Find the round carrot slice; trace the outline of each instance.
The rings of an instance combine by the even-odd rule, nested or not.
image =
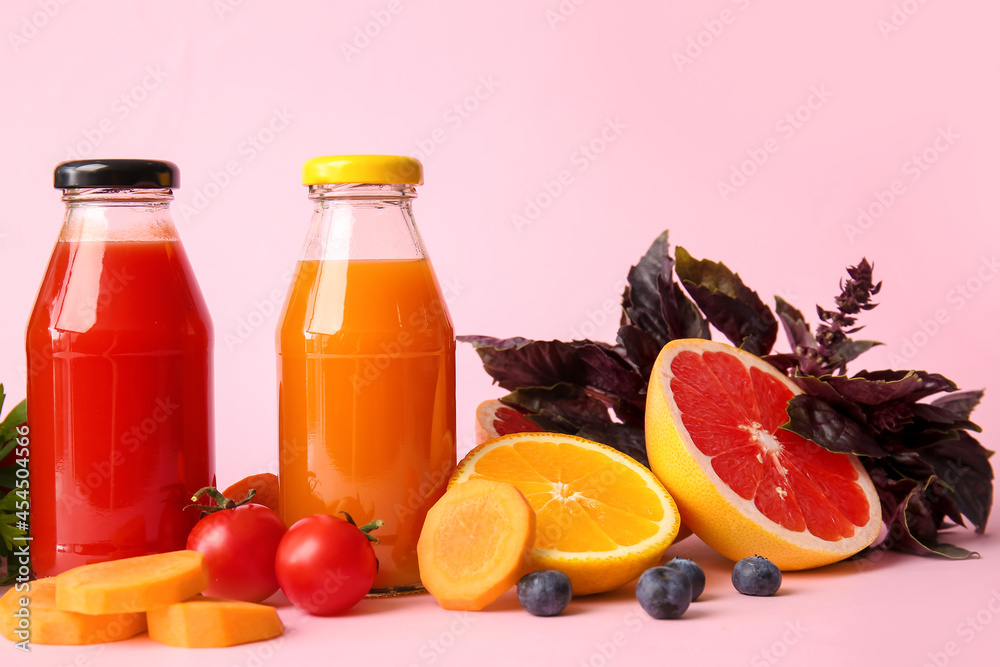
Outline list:
[[[471,480],[451,487],[428,512],[418,542],[417,550],[422,583],[443,608],[454,610],[481,610],[513,586],[527,570],[535,535],[535,517],[532,508],[522,493],[513,484],[488,480]]]

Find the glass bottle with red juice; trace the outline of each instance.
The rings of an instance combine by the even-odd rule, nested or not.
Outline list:
[[[187,535],[199,514],[183,509],[196,489],[214,483],[212,368],[213,329],[207,309],[171,217],[169,206],[180,177],[175,164],[148,160],[88,160],[63,163],[55,169],[55,187],[63,190],[66,215],[27,328],[28,380],[27,393],[31,451],[30,463],[32,562],[37,576],[50,576],[83,564],[185,548]]]

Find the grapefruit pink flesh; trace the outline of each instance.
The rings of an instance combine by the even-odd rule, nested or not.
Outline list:
[[[477,445],[500,436],[517,433],[528,432],[541,432],[540,427],[526,417],[517,409],[504,404],[499,400],[493,399],[482,402],[477,408],[475,433]]]
[[[712,466],[719,478],[743,498],[752,500],[761,513],[787,529],[798,532],[806,530],[825,540],[833,541],[854,536],[857,527],[865,526],[871,517],[868,500],[857,484],[858,473],[845,457],[824,450],[795,434],[778,428],[786,420],[785,407],[794,394],[783,383],[755,368],[748,369],[730,354],[718,352],[697,353],[685,350],[671,361],[673,376],[670,385],[685,427],[699,450],[711,459]]]

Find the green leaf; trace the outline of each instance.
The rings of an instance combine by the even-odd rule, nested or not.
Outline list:
[[[16,515],[18,498],[17,491],[11,490],[0,499],[0,557],[8,558],[13,552],[16,539],[27,536],[27,531],[18,527],[19,520]]]
[[[15,464],[0,469],[0,488],[12,489],[16,484],[16,472],[19,466]]]
[[[740,278],[723,264],[706,260],[696,260],[681,246],[676,251],[676,261],[675,270],[684,287],[712,325],[724,334],[734,345],[759,356],[766,355],[774,345],[778,329],[778,323],[770,309],[762,302],[757,293],[747,287]]]
[[[9,440],[15,436],[17,427],[23,424],[27,421],[26,405],[26,400],[22,400],[8,413],[6,417],[0,425],[0,440],[5,441]]]

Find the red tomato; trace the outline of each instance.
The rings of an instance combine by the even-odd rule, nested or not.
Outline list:
[[[292,603],[311,614],[324,616],[339,613],[352,607],[368,593],[372,586],[379,565],[371,545],[373,539],[353,523],[330,515],[314,515],[299,520],[288,529],[278,548],[276,562],[276,572],[282,590]],[[366,531],[372,528],[365,526]]]
[[[276,592],[279,586],[275,571],[275,555],[286,529],[282,520],[271,510],[261,505],[245,504],[232,509],[221,510],[207,515],[195,525],[188,537],[186,548],[204,553],[211,581],[204,595],[251,602],[260,602]]]

